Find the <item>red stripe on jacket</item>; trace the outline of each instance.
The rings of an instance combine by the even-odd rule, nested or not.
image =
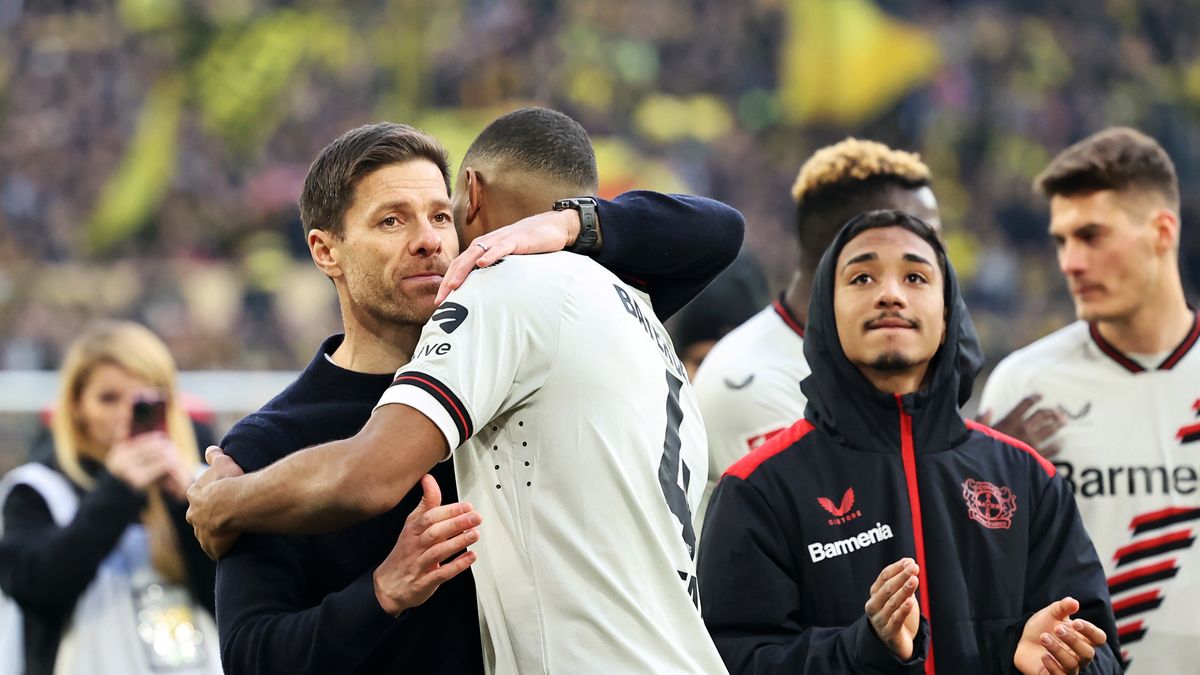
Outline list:
[[[761,446],[748,454],[729,467],[723,475],[728,476],[732,475],[745,480],[766,460],[778,454],[813,430],[814,426],[807,420],[801,419],[789,428],[774,435]]]
[[[1056,473],[1056,468],[1053,463],[1043,457],[1031,446],[1019,440],[980,423],[970,420],[965,420],[966,426],[971,429],[978,431],[984,434],[1030,454],[1036,459],[1048,476],[1053,477]]]

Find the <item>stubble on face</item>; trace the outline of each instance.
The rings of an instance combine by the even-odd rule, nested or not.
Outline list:
[[[916,361],[899,351],[880,353],[869,365],[870,368],[881,373],[893,373],[904,372],[918,365]]]
[[[423,289],[418,292],[409,292],[403,286],[403,278],[420,270],[411,268],[398,268],[389,275],[385,267],[374,266],[354,266],[345,270],[346,285],[353,302],[376,321],[393,325],[422,325],[426,323],[436,308],[435,303],[436,285],[429,289]],[[443,275],[450,261],[444,255],[436,259],[427,259],[421,269]]]
[[[386,166],[362,178],[356,187],[354,201],[346,216],[347,226],[343,235],[341,268],[351,304],[376,322],[391,325],[424,325],[434,312],[436,291],[452,257],[458,250],[449,201],[440,171],[430,161],[417,160],[401,164]]]

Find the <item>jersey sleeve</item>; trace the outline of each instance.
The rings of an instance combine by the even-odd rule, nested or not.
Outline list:
[[[798,391],[798,383],[786,375],[756,369],[751,377],[746,369],[735,370],[728,366],[723,354],[716,358],[712,354],[700,367],[694,385],[708,438],[709,462],[706,484],[696,518],[697,524],[701,526],[717,483],[726,469],[777,433],[787,428],[803,416],[804,400],[799,395],[779,396],[783,384],[778,381],[784,379]],[[714,351],[722,348],[719,342]]]
[[[438,426],[452,451],[462,445],[487,421],[527,400],[544,383],[558,350],[561,318],[560,305],[569,280],[558,274],[546,279],[529,278],[536,267],[505,259],[501,265],[473,272],[467,282],[440,305],[424,328],[411,362],[397,372],[393,385],[385,392],[378,405],[403,404],[418,410]]]

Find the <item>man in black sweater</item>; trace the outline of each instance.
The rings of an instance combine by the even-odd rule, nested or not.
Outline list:
[[[362,672],[470,673],[483,671],[474,588],[470,574],[459,574],[472,560],[469,553],[444,566],[418,564],[433,554],[441,561],[470,543],[478,517],[466,507],[435,508],[456,499],[452,462],[440,463],[431,472],[442,494],[425,478],[426,502],[415,488],[390,512],[336,533],[310,536],[244,535],[219,565],[216,602],[226,672]],[[407,126],[383,124],[354,129],[327,147],[310,170],[301,199],[301,212],[314,262],[335,281],[346,334],[328,339],[296,382],[258,412],[236,424],[221,445],[245,471],[257,470],[301,448],[354,435],[365,423],[396,370],[408,362],[422,326],[433,312],[435,292],[458,245],[448,214],[448,164],[435,140]],[[465,261],[491,264],[507,253],[533,253],[567,248],[594,256],[601,263],[647,287],[659,315],[668,316],[692,298],[731,261],[744,227],[739,213],[722,204],[701,198],[630,192],[611,201],[595,200],[595,223],[587,209],[554,211],[529,218],[487,236]],[[442,523],[420,539],[424,514]],[[581,237],[581,216],[589,221]]]

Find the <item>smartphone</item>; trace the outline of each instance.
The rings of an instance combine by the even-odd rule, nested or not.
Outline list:
[[[157,431],[166,432],[166,400],[159,395],[144,395],[138,397],[133,404],[130,431],[130,437]]]

